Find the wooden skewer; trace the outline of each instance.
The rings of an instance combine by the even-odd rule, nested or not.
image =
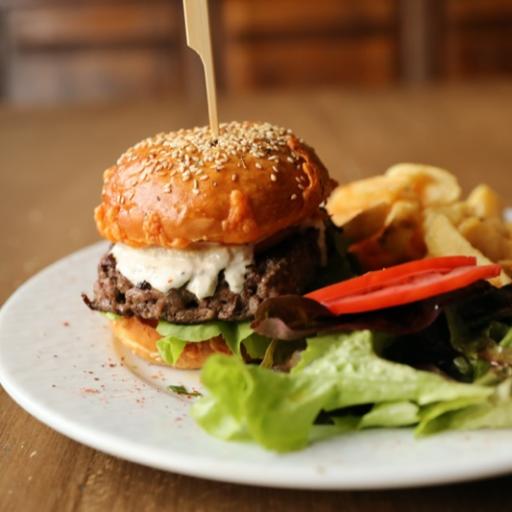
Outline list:
[[[188,46],[198,54],[202,61],[205,77],[210,127],[214,137],[218,137],[218,124],[217,101],[212,49],[208,8],[208,0],[183,0],[187,42]]]

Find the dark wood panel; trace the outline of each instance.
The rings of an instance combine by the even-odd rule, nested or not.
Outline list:
[[[504,74],[512,74],[512,0],[448,0],[443,4],[444,10],[444,28],[443,41],[439,57],[441,64],[442,76],[448,78],[461,78],[493,76]]]
[[[298,40],[276,42],[262,40],[250,43],[241,42],[231,44],[226,50],[225,80],[229,90],[240,90],[260,87],[293,86],[297,87],[338,82],[377,84],[388,83],[396,77],[396,49],[394,43],[387,37],[367,37],[363,40],[347,39],[337,43],[315,39],[302,41]]]
[[[25,49],[30,48],[39,50],[48,47],[75,46],[97,46],[113,44],[135,43],[148,45],[153,42],[176,43],[182,33],[182,16],[172,1],[146,4],[141,3],[121,5],[105,4],[54,5],[34,8],[11,10],[7,15],[7,29],[13,45],[17,48]]]
[[[502,19],[503,16],[512,15],[512,0],[444,0],[447,20],[452,22],[456,21],[458,22],[488,19]]]
[[[12,65],[6,86],[8,96],[14,103],[46,103],[99,100],[146,95],[157,92],[166,92],[182,89],[184,84],[179,57],[167,50],[149,49],[95,49],[53,53],[30,53],[15,61]]]
[[[263,0],[253,1],[225,0],[223,4],[224,16],[224,27],[227,37],[244,35],[248,33],[257,33],[264,34],[276,32],[284,33],[322,31],[334,28],[341,28],[352,29],[358,26],[389,26],[395,22],[397,14],[397,0],[343,0],[320,0],[300,2],[293,0]]]
[[[505,73],[512,74],[512,27],[499,27],[466,29],[461,31],[453,30],[448,30],[445,36],[445,42],[443,56],[443,68],[444,76],[448,78],[469,77],[479,77],[494,76]]]
[[[104,100],[112,98],[143,96],[162,91],[182,90],[185,82],[185,50],[182,14],[179,2],[166,0],[134,1],[109,0],[105,2],[79,0],[72,2],[33,0],[37,5],[2,10],[4,23],[4,92],[9,101],[17,103],[51,103],[75,101]]]
[[[402,81],[407,83],[459,78],[466,79],[512,73],[512,0],[210,0],[219,88],[225,92],[271,87],[302,87],[314,84],[329,85],[341,83],[379,85]],[[146,95],[162,90],[186,90],[203,98],[201,66],[193,53],[186,48],[180,0],[0,0],[0,98],[21,102],[58,102]]]
[[[227,90],[238,90],[274,86],[300,87],[315,84],[351,83],[372,84],[388,83],[396,79],[398,59],[398,24],[397,1],[349,0],[342,1],[320,0],[313,2],[297,2],[293,0],[263,0],[256,2],[232,0],[225,0],[221,13],[222,46],[220,57],[223,65],[221,73]]]

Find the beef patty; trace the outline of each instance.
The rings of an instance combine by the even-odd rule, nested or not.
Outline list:
[[[260,253],[255,254],[254,264],[249,267],[241,293],[233,293],[224,278],[223,272],[220,273],[217,287],[213,296],[200,299],[184,288],[172,289],[165,293],[155,290],[148,282],[132,283],[117,270],[115,257],[109,251],[101,258],[98,269],[98,278],[94,287],[94,299],[83,296],[85,302],[92,309],[105,312],[110,312],[125,316],[135,316],[148,320],[156,320],[160,319],[175,323],[198,323],[216,319],[232,321],[251,320],[260,303],[267,298],[288,294],[304,294],[314,282],[321,265],[321,255],[318,243],[319,232],[315,229],[309,229],[295,234]]]

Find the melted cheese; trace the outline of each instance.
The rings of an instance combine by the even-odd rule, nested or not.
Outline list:
[[[208,246],[204,248],[181,250],[152,247],[148,248],[135,248],[119,243],[114,245],[111,251],[116,260],[116,267],[122,275],[135,284],[146,281],[155,289],[165,293],[172,289],[184,287],[200,299],[213,295],[217,286],[219,272],[224,271],[225,279],[231,291],[238,294],[242,291],[247,267],[253,263],[253,247],[248,245],[242,246]]]

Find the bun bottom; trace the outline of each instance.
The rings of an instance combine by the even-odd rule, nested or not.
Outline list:
[[[225,343],[221,335],[201,342],[190,342],[186,344],[184,349],[175,365],[170,365],[162,360],[156,347],[156,343],[161,337],[154,327],[142,321],[135,317],[118,318],[111,322],[113,333],[117,340],[132,351],[137,356],[151,363],[182,369],[200,369],[208,357],[215,353],[231,354],[230,350]]]

